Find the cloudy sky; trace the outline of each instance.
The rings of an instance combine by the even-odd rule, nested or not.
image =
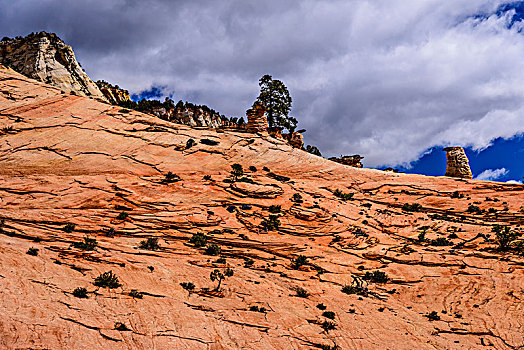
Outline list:
[[[357,153],[365,156],[364,165],[370,167],[395,166],[407,171],[440,175],[446,170],[442,146],[463,145],[472,161],[474,175],[484,179],[521,180],[524,175],[524,37],[524,2],[496,0],[231,0],[82,0],[0,0],[0,36],[14,36],[44,30],[56,33],[74,49],[80,62],[93,79],[105,79],[138,94],[158,87],[163,95],[207,105],[229,116],[242,116],[258,94],[258,79],[267,72],[288,86],[294,101],[292,113],[299,121],[299,128],[306,128],[306,142],[318,146],[325,156]],[[500,164],[502,155],[507,161]]]

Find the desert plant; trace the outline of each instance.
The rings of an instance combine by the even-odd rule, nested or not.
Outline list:
[[[334,319],[335,317],[335,313],[332,311],[325,311],[322,313],[322,317],[323,316],[330,319]]]
[[[326,310],[327,307],[322,303],[318,303],[316,307],[320,310]]]
[[[255,305],[256,306],[251,306],[249,309],[250,311],[264,313],[266,312],[266,309],[264,307],[260,307]]]
[[[482,212],[482,211],[478,206],[474,205],[469,205],[467,211],[467,212],[477,214],[481,214]]]
[[[257,172],[257,168],[254,166],[249,166],[249,171],[253,172]]]
[[[355,193],[345,193],[338,189],[336,189],[333,193],[334,195],[344,201],[350,200],[353,198],[354,194]]]
[[[508,226],[494,225],[492,228],[492,232],[494,232],[499,246],[498,249],[502,251],[506,251],[511,249],[514,244],[519,236],[516,232],[511,230],[512,229]]]
[[[298,269],[302,266],[307,264],[308,263],[308,259],[306,256],[300,255],[292,260],[291,267],[294,269]]]
[[[303,203],[303,201],[302,197],[300,193],[296,193],[292,196],[291,201],[292,201],[296,203]]]
[[[205,175],[203,178],[203,180],[209,181],[213,180],[212,179],[211,175]]]
[[[454,191],[450,196],[452,198],[463,198],[464,196],[464,194],[462,194],[458,191]]]
[[[138,291],[139,290],[132,289],[134,290],[132,290],[127,294],[133,298],[142,299],[143,297],[143,293]]]
[[[130,331],[132,330],[128,328],[124,323],[120,322],[116,322],[114,328],[115,330],[122,331]]]
[[[75,228],[75,224],[71,223],[67,223],[63,228],[63,232],[64,231],[67,233],[71,233],[73,232]]]
[[[226,264],[226,259],[224,258],[218,258],[218,259],[214,261],[214,263],[221,264]]]
[[[366,272],[366,274],[361,278],[364,280],[369,281],[373,283],[386,283],[389,279],[386,273],[382,271],[377,270],[373,272]]]
[[[98,287],[105,288],[114,289],[120,287],[121,285],[119,282],[118,277],[111,271],[109,271],[102,274],[95,278],[95,280],[93,284]]]
[[[431,312],[425,315],[423,315],[429,319],[429,321],[435,321],[440,320],[440,317],[436,311],[431,311]]]
[[[193,234],[189,241],[189,243],[193,244],[196,247],[202,247],[206,245],[207,243],[207,237],[205,234],[201,233],[197,233]]]
[[[281,212],[281,205],[271,205],[268,210],[270,213],[277,214]]]
[[[165,176],[161,183],[163,183],[167,184],[168,183],[173,183],[181,180],[179,176],[175,174],[170,171],[165,175]]]
[[[236,181],[244,175],[244,173],[242,165],[236,163],[232,165],[231,166],[232,169],[230,173],[233,181]]]
[[[122,221],[127,219],[128,217],[128,213],[124,211],[123,211],[119,213],[116,219],[118,220],[122,220]]]
[[[304,288],[300,287],[296,287],[294,288],[297,297],[306,298],[310,295],[309,294]]]
[[[430,241],[430,245],[437,246],[448,246],[453,245],[453,243],[447,239],[443,237],[439,237]]]
[[[331,321],[326,321],[328,320],[321,322],[321,326],[326,332],[330,330],[334,330],[336,327],[336,323]]]
[[[222,281],[227,277],[229,277],[233,276],[234,271],[230,268],[226,268],[223,273],[220,270],[216,269],[211,272],[210,277],[211,281],[213,281],[218,280],[218,284],[215,290],[219,292]]]
[[[39,249],[31,247],[32,248],[29,248],[27,252],[26,253],[26,254],[34,256],[37,256],[38,254]]]
[[[78,298],[88,298],[87,291],[87,289],[82,287],[78,287],[73,290],[72,295]]]
[[[354,276],[352,276],[353,280],[351,284],[349,285],[344,285],[342,288],[342,292],[346,294],[354,294],[362,296],[367,296],[369,292],[368,291],[367,286],[365,286],[363,281],[358,277]]]
[[[418,203],[408,204],[410,203],[404,203],[403,207],[402,205],[402,210],[404,211],[417,212],[421,210],[423,206]]]
[[[206,245],[205,254],[215,256],[221,254],[221,247],[214,243]]]
[[[151,237],[140,242],[139,247],[140,249],[155,250],[160,249],[160,247],[158,243],[158,238]]]
[[[192,282],[183,282],[179,284],[183,287],[181,288],[183,288],[189,291],[190,291],[194,290],[195,286]]]
[[[85,236],[83,241],[79,242],[73,242],[71,245],[75,248],[85,250],[95,250],[98,244],[99,243],[95,240],[97,239],[90,238],[87,236]]]
[[[267,231],[274,230],[278,230],[280,223],[278,216],[278,215],[271,214],[267,219],[263,219],[263,220],[261,223],[262,228]]]

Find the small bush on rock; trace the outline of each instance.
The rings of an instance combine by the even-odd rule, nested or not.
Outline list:
[[[119,282],[118,277],[111,271],[109,271],[102,274],[95,278],[95,280],[93,284],[98,287],[105,288],[114,289],[120,287],[121,285]]]

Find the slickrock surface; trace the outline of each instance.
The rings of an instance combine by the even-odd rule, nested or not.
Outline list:
[[[0,237],[0,349],[313,349],[337,345],[341,349],[522,349],[524,345],[524,257],[498,251],[492,236],[487,240],[477,234],[491,234],[492,224],[508,225],[521,233],[523,220],[524,190],[522,185],[400,174],[347,167],[295,149],[282,140],[246,133],[198,130],[95,101],[88,98],[61,93],[59,89],[32,80],[10,71],[0,70],[0,216],[4,221]],[[343,294],[342,287],[376,269],[387,273],[388,283],[369,283],[367,295]],[[189,242],[194,233],[208,234],[208,242],[221,246],[221,260]],[[112,270],[122,286],[114,289],[96,287],[93,283],[97,275]],[[227,181],[233,163],[240,163],[253,183]],[[214,269],[224,270],[232,267],[234,275],[223,280],[219,292],[209,276]],[[92,251],[72,247],[86,236],[97,240],[98,246]],[[158,237],[159,250],[139,249],[141,240]],[[272,222],[277,214],[280,227],[265,233],[260,222]],[[452,245],[439,247],[429,242],[438,238],[448,238]],[[78,287],[86,288],[88,298],[77,298],[71,293]],[[418,211],[403,211],[404,203],[422,205]],[[334,195],[335,190],[354,195],[345,201]],[[471,204],[493,212],[467,212]],[[179,284],[186,281],[196,285],[191,293]],[[302,266],[291,260],[301,255],[308,257]],[[297,297],[297,287],[307,290],[308,297]],[[133,290],[143,293],[141,298],[128,295]],[[38,249],[37,256],[26,254],[30,248]],[[426,240],[417,240],[421,232],[426,232]],[[425,317],[434,311],[440,319]]]
[[[79,64],[76,59],[72,48],[64,43],[59,37],[52,33],[40,32],[41,33],[31,34],[23,38],[19,37],[0,42],[0,64],[7,66],[20,73],[26,76],[55,86],[66,92],[74,92],[79,95],[93,97],[106,101],[104,96],[97,86],[86,73]]]
[[[469,161],[462,147],[448,147],[443,149],[446,153],[447,161],[446,176],[469,179],[472,179],[472,173],[469,165]]]

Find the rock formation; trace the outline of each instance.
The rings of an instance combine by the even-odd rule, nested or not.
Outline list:
[[[122,102],[131,101],[131,99],[128,90],[122,89],[117,85],[113,85],[103,80],[98,80],[96,84],[107,100],[112,104],[118,105],[122,103]]]
[[[445,176],[461,178],[472,179],[472,173],[470,168],[468,159],[462,147],[447,147],[442,150],[446,152],[447,162],[447,166]]]
[[[363,167],[361,160],[365,157],[363,157],[359,155],[353,155],[351,156],[343,156],[339,158],[335,157],[333,157],[329,158],[329,160],[342,164],[354,167],[361,168]]]
[[[504,225],[519,234],[523,232],[524,186],[408,174],[392,174],[370,169],[354,169],[291,147],[284,140],[233,131],[216,132],[168,122],[153,116],[68,93],[8,70],[0,71],[0,349],[193,349],[197,350],[276,349],[520,349],[524,343],[524,257],[511,250],[499,250],[492,225]],[[231,183],[231,164],[243,165],[245,180]],[[217,270],[227,276],[220,285],[209,277]],[[454,194],[467,194],[468,200]],[[475,202],[476,212],[468,209]]]
[[[263,104],[255,103],[253,107],[245,112],[248,120],[247,125],[247,131],[251,133],[267,133],[268,124],[267,119],[265,115],[266,110]]]
[[[295,148],[302,149],[304,145],[303,137],[302,133],[301,133],[294,131],[295,132],[281,134],[283,135],[281,136],[286,140],[287,140],[290,145]]]
[[[38,80],[57,87],[66,92],[74,92],[75,94],[97,98],[105,101],[106,99],[95,83],[88,76],[77,61],[74,53],[71,47],[65,44],[62,40],[52,33],[41,32],[36,34],[31,34],[23,38],[17,37],[13,39],[5,38],[0,42],[0,63],[30,78]]]

